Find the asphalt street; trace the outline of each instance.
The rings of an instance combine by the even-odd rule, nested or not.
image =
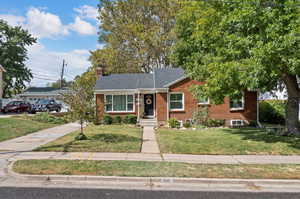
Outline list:
[[[264,199],[300,199],[300,193],[271,193],[235,192],[197,192],[175,191],[154,191],[132,190],[119,190],[97,189],[85,189],[51,188],[26,188],[4,187],[0,187],[0,199],[220,199]]]

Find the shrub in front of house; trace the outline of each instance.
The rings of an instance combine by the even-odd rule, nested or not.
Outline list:
[[[121,124],[122,122],[122,117],[120,116],[117,116],[113,117],[113,123],[116,124]]]
[[[109,125],[113,123],[113,118],[109,115],[104,115],[103,118],[103,124],[108,125]]]
[[[206,106],[204,107],[200,107],[193,112],[193,119],[192,117],[193,124],[198,125],[206,125],[209,118],[208,115],[208,107]]]
[[[188,120],[184,122],[183,125],[184,128],[191,128],[192,126],[191,121],[188,121]]]
[[[171,118],[168,120],[168,124],[170,128],[180,128],[180,122],[175,118]]]
[[[215,119],[208,119],[206,125],[206,126],[211,127],[219,127],[224,126],[225,122],[225,120]]]
[[[123,123],[128,124],[136,124],[137,122],[137,116],[135,115],[126,115],[123,120]]]
[[[101,123],[101,122],[98,118],[97,116],[96,118],[95,118],[92,120],[93,124],[97,126],[102,124]]]
[[[284,125],[285,121],[285,113],[286,101],[282,100],[267,100],[265,101],[261,101],[259,104],[259,109],[260,121],[266,123],[276,124],[280,124]]]
[[[258,127],[258,124],[256,120],[251,120],[248,125],[250,127]]]

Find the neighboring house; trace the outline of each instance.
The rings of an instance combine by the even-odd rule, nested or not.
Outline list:
[[[3,95],[3,72],[7,72],[6,71],[0,64],[0,99],[2,99]]]
[[[209,117],[216,119],[226,119],[226,125],[231,125],[244,123],[248,123],[253,120],[257,120],[257,91],[245,91],[242,99],[231,100],[228,98],[224,98],[224,104],[218,105],[209,104],[209,100],[205,100],[199,101],[195,99],[189,89],[191,85],[199,85],[203,83],[190,79],[184,75],[184,71],[180,68],[175,68],[155,69],[153,73],[148,74],[144,73],[130,74],[113,74],[106,76],[102,76],[103,72],[101,68],[97,68],[97,75],[98,79],[96,83],[95,90],[97,108],[97,112],[100,119],[106,114],[115,115],[122,115],[133,114],[137,115],[139,121],[145,118],[152,118],[163,124],[171,118],[175,118],[181,121],[191,120],[198,107],[207,106],[209,111]]]
[[[49,99],[62,100],[62,94],[68,92],[69,90],[65,88],[61,89],[49,87],[31,87],[27,89],[23,92],[24,93],[18,95],[18,97],[26,101],[33,103],[40,99]]]

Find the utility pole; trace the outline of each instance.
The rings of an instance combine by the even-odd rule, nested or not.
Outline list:
[[[60,87],[61,90],[63,86],[63,80],[65,67],[66,65],[65,60],[63,60],[63,62],[61,74]]]

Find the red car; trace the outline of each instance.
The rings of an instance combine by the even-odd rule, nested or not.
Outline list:
[[[12,101],[10,102],[2,108],[2,112],[4,113],[13,112],[19,113],[24,112],[29,112],[31,108],[31,104],[27,102],[23,101]]]

